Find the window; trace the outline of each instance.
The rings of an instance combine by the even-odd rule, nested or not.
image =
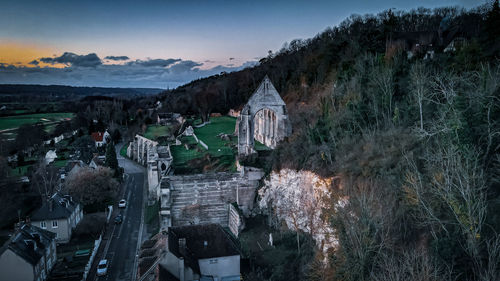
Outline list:
[[[42,229],[46,229],[46,223],[47,222],[43,221],[41,223],[40,221],[40,226]]]
[[[58,228],[58,221],[57,220],[53,220],[52,223],[52,228]]]
[[[210,264],[214,264],[218,263],[218,260],[216,259],[210,259],[209,262]]]

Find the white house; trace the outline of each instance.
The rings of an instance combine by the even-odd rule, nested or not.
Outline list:
[[[34,212],[31,218],[32,224],[41,228],[42,229],[55,233],[57,242],[60,243],[65,243],[70,241],[73,229],[75,228],[83,217],[83,211],[80,204],[74,200],[71,196],[66,195],[62,195],[57,192],[44,202],[40,208]]]
[[[174,227],[169,228],[168,235],[168,249],[159,265],[162,268],[179,280],[185,281],[192,280],[200,280],[204,279],[218,281],[223,280],[225,281],[240,280],[240,252],[234,237],[223,229],[219,224],[205,224],[203,225],[197,225]]]
[[[0,249],[0,281],[41,281],[46,280],[50,272],[57,260],[56,249],[55,234],[44,230],[30,224],[23,224]]]
[[[45,156],[45,163],[48,164],[49,164],[54,161],[57,157],[56,150],[51,150],[47,151],[47,152]]]

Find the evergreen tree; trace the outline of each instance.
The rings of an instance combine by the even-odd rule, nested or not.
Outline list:
[[[488,12],[486,22],[486,27],[488,34],[488,36],[490,40],[498,40],[498,36],[500,36],[500,11],[499,0],[495,0],[492,5],[492,9]]]
[[[106,157],[104,165],[108,167],[109,167],[115,171],[114,176],[115,177],[119,177],[121,173],[121,170],[118,164],[117,156],[113,142],[111,142],[107,145],[106,150]]]

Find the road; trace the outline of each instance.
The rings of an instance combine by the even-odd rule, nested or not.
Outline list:
[[[108,235],[109,239],[103,240],[99,254],[94,262],[94,266],[98,263],[100,259],[106,258],[109,264],[108,268],[108,272],[106,276],[97,277],[95,273],[95,268],[92,269],[87,280],[134,280],[133,276],[136,274],[137,264],[136,254],[141,241],[138,239],[143,236],[143,213],[145,185],[145,168],[130,160],[124,158],[119,155],[119,146],[117,146],[117,153],[119,164],[125,171],[125,178],[122,198],[127,199],[127,207],[124,209],[118,209],[117,204],[113,207],[116,208],[110,220],[110,224],[114,224],[114,217],[120,212],[123,217],[123,223],[108,227]]]

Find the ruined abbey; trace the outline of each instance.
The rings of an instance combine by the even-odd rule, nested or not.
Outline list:
[[[262,170],[255,168],[238,166],[238,172],[226,172],[185,175],[173,175],[172,166],[173,159],[170,149],[170,145],[160,145],[155,141],[140,135],[136,135],[134,141],[129,144],[127,155],[136,162],[147,167],[148,189],[148,199],[151,204],[160,200],[160,227],[165,230],[173,226],[178,226],[208,223],[216,223],[228,227],[237,235],[242,223],[241,216],[248,215],[253,207],[256,190],[263,175]],[[254,139],[271,148],[275,148],[280,141],[291,134],[291,128],[285,104],[267,76],[243,108],[235,126],[235,133],[238,137],[238,155],[249,155],[254,153]],[[182,134],[196,137],[191,126],[188,126]],[[174,145],[179,145],[178,139]]]

